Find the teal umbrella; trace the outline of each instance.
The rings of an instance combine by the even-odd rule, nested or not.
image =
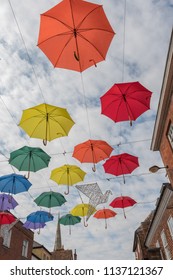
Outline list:
[[[45,152],[40,148],[36,147],[33,147],[25,146],[21,148],[10,153],[10,156],[9,163],[14,166],[20,171],[28,171],[28,175],[27,178],[29,178],[30,172],[30,171],[35,172],[41,169],[48,167],[49,163],[51,157]]]
[[[74,216],[71,214],[67,214],[65,215],[60,218],[59,219],[59,224],[62,224],[66,226],[67,225],[69,225],[69,234],[71,234],[71,225],[74,225],[81,222],[81,218],[78,216]]]
[[[47,192],[44,192],[41,194],[34,200],[37,205],[39,206],[43,206],[49,208],[50,208],[63,205],[66,201],[65,197],[60,193],[51,191]]]

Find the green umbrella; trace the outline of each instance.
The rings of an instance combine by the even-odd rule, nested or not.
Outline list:
[[[43,206],[48,208],[57,207],[55,206],[60,206],[66,202],[66,201],[65,197],[60,193],[51,191],[49,192],[44,192],[40,195],[34,200],[37,205],[39,206]]]
[[[69,225],[69,234],[71,234],[71,225],[74,225],[81,222],[81,218],[78,216],[74,216],[71,214],[67,214],[65,215],[60,218],[59,219],[59,224],[62,224],[66,226],[67,225]]]
[[[45,152],[40,148],[36,147],[31,147],[25,146],[21,148],[10,153],[10,156],[9,163],[14,166],[20,171],[28,171],[28,175],[27,178],[29,178],[30,171],[35,172],[41,169],[48,167],[49,162],[51,157]]]

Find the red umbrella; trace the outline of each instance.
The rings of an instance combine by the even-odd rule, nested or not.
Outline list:
[[[113,217],[117,215],[118,214],[110,209],[104,209],[106,208],[99,210],[92,216],[98,219],[105,219],[105,229],[107,229],[107,224],[106,219]]]
[[[104,158],[108,158],[113,150],[113,149],[107,142],[100,140],[89,140],[87,141],[82,143],[75,146],[74,149],[73,154],[72,156],[79,160],[82,163],[92,163],[94,164],[93,169],[94,172],[95,170],[95,164],[100,161],[106,159]]]
[[[0,212],[0,225],[6,224],[10,224],[14,222],[16,219],[13,215],[7,212]]]
[[[75,71],[81,72],[101,61],[105,60],[108,49],[115,34],[109,22],[101,5],[79,0],[64,0],[55,6],[41,15],[40,28],[38,42],[38,47],[42,50],[52,63],[56,67],[74,70]]]
[[[127,153],[125,153],[118,155],[114,155],[109,158],[103,165],[105,172],[116,176],[123,175],[123,178],[125,184],[125,182],[124,174],[130,174],[135,169],[139,166],[138,157],[131,155]]]
[[[109,205],[114,208],[122,208],[123,210],[124,216],[126,219],[126,217],[125,213],[124,208],[132,206],[137,203],[136,201],[128,196],[121,196],[116,198],[109,204]]]
[[[123,83],[115,84],[100,98],[101,100],[101,113],[105,115],[111,119],[115,122],[118,122],[125,121],[129,120],[131,125],[132,125],[132,121],[137,119],[141,114],[150,109],[150,100],[152,93],[152,92],[147,89],[142,85],[138,82],[130,82],[126,83]]]

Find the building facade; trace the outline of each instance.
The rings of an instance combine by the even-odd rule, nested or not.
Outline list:
[[[150,169],[150,171],[155,172],[160,168],[165,168],[170,183],[163,184],[160,192],[160,196],[157,201],[156,208],[135,232],[133,249],[136,259],[160,259],[169,260],[173,259],[173,30],[172,32],[167,57],[160,97],[151,145],[151,151],[159,151],[163,162],[163,166],[157,168],[157,165]]]
[[[154,129],[153,134],[151,145],[151,151],[159,151],[163,162],[163,166],[167,167],[167,174],[172,186],[173,186],[173,30],[172,32],[168,52],[165,69],[162,85],[160,98],[158,108]]]
[[[39,243],[35,241],[33,242],[32,257],[33,261],[34,259],[37,260],[50,260],[51,258],[51,254],[44,246]]]
[[[140,227],[135,231],[134,240],[133,251],[137,260],[141,260],[145,259],[150,260],[158,260],[160,259],[169,260],[173,259],[173,189],[170,183],[166,183],[162,185],[159,197],[157,201],[155,210],[151,212],[145,221],[141,223]]]
[[[1,225],[0,249],[0,260],[30,260],[32,256],[32,251],[34,234],[31,230],[25,229],[22,222],[17,220],[17,222],[15,222],[9,225]]]

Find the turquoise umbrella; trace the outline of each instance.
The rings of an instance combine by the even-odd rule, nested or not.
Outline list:
[[[49,163],[51,157],[39,147],[33,147],[25,146],[21,148],[10,153],[10,156],[9,163],[14,166],[20,171],[28,171],[28,175],[27,178],[29,178],[30,172],[30,171],[35,172],[41,169],[48,167]]]
[[[41,194],[34,200],[37,205],[39,206],[43,206],[49,208],[50,208],[63,205],[66,201],[65,197],[60,193],[51,191],[47,192],[44,192]]]
[[[66,226],[67,225],[69,225],[69,234],[71,234],[71,225],[74,225],[81,222],[81,218],[78,216],[74,216],[71,214],[67,214],[65,215],[60,218],[59,219],[59,224],[62,224]]]

